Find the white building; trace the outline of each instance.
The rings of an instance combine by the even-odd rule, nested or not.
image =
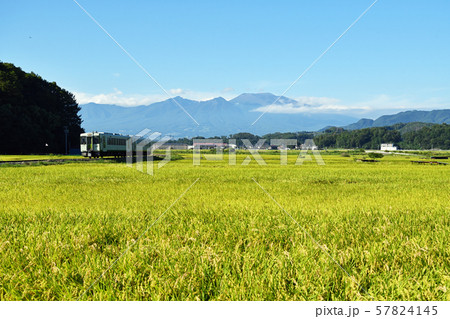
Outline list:
[[[383,151],[396,151],[397,149],[397,147],[392,144],[381,144],[380,150]]]
[[[304,143],[306,144],[301,144],[300,146],[295,148],[295,149],[308,150],[317,150],[319,149],[318,146],[310,144],[308,144]]]

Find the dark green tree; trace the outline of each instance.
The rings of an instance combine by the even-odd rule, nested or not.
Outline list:
[[[321,148],[352,148],[375,149],[379,149],[381,143],[391,143],[399,145],[402,149],[430,149],[434,148],[443,149],[450,149],[450,126],[447,124],[441,124],[413,123],[412,125],[406,124],[397,124],[393,126],[379,127],[369,128],[349,131],[341,130],[334,128],[329,129],[314,138],[316,145]]]
[[[34,73],[27,73],[12,64],[0,62],[0,137],[0,153],[7,154],[52,153],[65,153],[65,141],[64,128],[69,129],[68,141],[69,147],[79,147],[79,134],[84,131],[81,127],[82,120],[78,114],[80,110],[73,94],[61,88],[54,82],[49,82]]]

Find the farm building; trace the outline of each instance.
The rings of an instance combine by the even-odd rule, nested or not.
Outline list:
[[[396,151],[397,149],[397,147],[392,144],[381,144],[380,150],[383,151]]]
[[[221,148],[227,148],[228,146],[228,144],[227,143],[217,142],[194,142],[192,148],[208,149]]]
[[[307,150],[318,150],[318,146],[310,144],[305,143],[303,144],[299,145],[301,146],[296,147],[296,149]]]
[[[188,144],[178,143],[165,143],[155,148],[158,149],[167,149],[169,148],[173,150],[187,150],[189,145]]]

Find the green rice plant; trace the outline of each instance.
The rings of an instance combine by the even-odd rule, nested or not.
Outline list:
[[[247,165],[240,165],[249,154],[241,151],[236,156],[236,165],[229,165],[227,153],[222,161],[209,161],[202,157],[201,165],[193,165],[192,152],[177,152],[180,158],[159,169],[155,166],[153,175],[140,172],[121,163],[84,162],[44,166],[0,167],[0,300],[157,300],[450,300],[449,195],[449,166],[413,165],[414,156],[386,156],[376,163],[355,162],[349,158],[321,153],[326,165],[319,166],[315,161],[305,161],[303,165],[294,165],[299,152],[289,152],[287,165],[280,165],[280,154],[260,152],[267,165],[259,165],[253,160]],[[197,182],[180,198],[181,194],[199,178]]]

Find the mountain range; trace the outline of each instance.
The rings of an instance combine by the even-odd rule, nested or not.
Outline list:
[[[363,118],[356,122],[346,126],[342,127],[347,130],[365,129],[363,128],[378,127],[389,126],[400,123],[410,123],[414,122],[431,123],[439,124],[446,123],[450,123],[450,109],[443,109],[445,110],[422,111],[417,111],[417,110],[401,112],[396,114],[390,115],[384,115],[380,117],[375,120]]]
[[[290,104],[298,105],[298,101],[284,97],[279,97],[269,93],[244,93],[230,100],[219,97],[205,101],[196,101],[182,98],[178,96],[174,98],[152,104],[133,107],[126,107],[114,105],[89,103],[81,106],[82,125],[86,131],[102,131],[126,134],[135,134],[145,128],[175,137],[212,136],[222,136],[240,132],[248,132],[259,135],[279,131],[315,131],[326,125],[340,126],[355,122],[357,118],[345,115],[308,113],[282,114],[268,113],[263,116],[253,125],[251,124],[262,114],[254,109],[273,104],[277,100],[276,105]],[[184,112],[180,105],[197,121],[198,125]]]
[[[307,109],[311,105],[301,104],[297,101],[286,97],[279,97],[269,93],[244,93],[230,100],[219,97],[205,101],[198,101],[186,99],[178,96],[173,99],[169,99],[151,104],[132,107],[126,107],[114,105],[89,103],[82,105],[80,113],[83,120],[82,126],[87,131],[101,131],[128,134],[136,134],[145,128],[175,137],[185,137],[202,136],[206,137],[221,136],[242,132],[247,132],[259,135],[276,132],[317,131],[324,127],[335,126],[352,129],[389,125],[402,122],[422,122],[437,123],[450,122],[450,110],[401,112],[395,115],[386,115],[375,120],[367,119],[356,120],[358,119],[344,114],[305,112],[288,114],[274,113],[268,113],[263,116],[253,125],[252,124],[263,112],[255,110],[273,103],[277,100],[276,104],[300,106]],[[195,119],[197,123],[181,109],[183,108]]]

